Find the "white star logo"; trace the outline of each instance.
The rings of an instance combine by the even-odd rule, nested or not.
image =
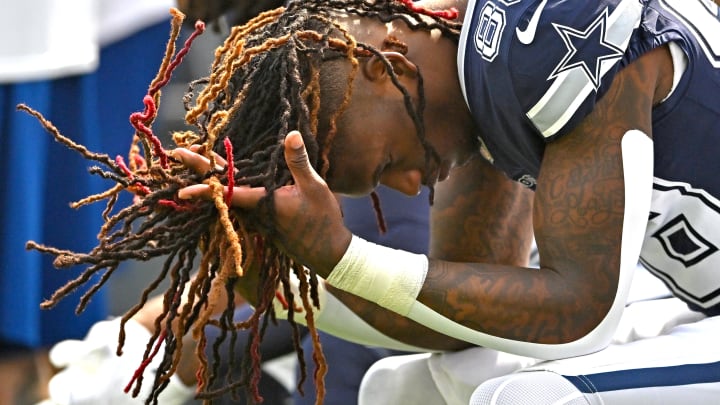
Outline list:
[[[554,27],[559,34],[566,46],[568,51],[560,62],[555,68],[548,79],[553,79],[563,72],[578,68],[582,70],[597,91],[600,84],[601,72],[603,62],[622,58],[623,50],[607,40],[606,26],[608,15],[607,7],[583,32],[571,27],[553,23]]]

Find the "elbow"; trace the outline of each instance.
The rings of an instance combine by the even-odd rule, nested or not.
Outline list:
[[[590,320],[591,326],[584,328],[577,328],[574,333],[566,334],[567,338],[555,344],[538,345],[534,357],[546,360],[553,360],[590,354],[605,349],[611,344],[621,316],[623,311],[624,306],[616,302],[604,314],[604,316],[599,316],[594,321]]]

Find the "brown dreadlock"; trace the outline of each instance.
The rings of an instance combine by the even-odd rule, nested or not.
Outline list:
[[[77,312],[82,311],[89,300],[123,261],[167,257],[158,276],[142,294],[141,301],[122,316],[122,325],[138,312],[163,279],[170,278],[170,285],[164,294],[164,311],[155,321],[155,332],[148,343],[142,362],[126,390],[135,385],[133,396],[139,393],[144,366],[151,360],[162,341],[166,346],[147,403],[154,403],[178,366],[184,335],[191,331],[198,342],[197,355],[200,360],[198,398],[207,399],[246,387],[250,401],[262,402],[256,386],[261,372],[258,346],[269,322],[276,320],[272,304],[276,294],[291,308],[297,307],[290,286],[291,271],[300,281],[300,297],[314,345],[315,377],[318,403],[322,403],[324,394],[323,376],[326,368],[311,309],[318,306],[316,274],[281,252],[273,242],[279,237],[274,231],[273,191],[294,181],[283,157],[283,139],[290,130],[297,129],[302,133],[312,166],[325,178],[331,163],[328,158],[336,131],[336,121],[347,106],[359,58],[375,55],[385,62],[392,79],[405,98],[405,104],[425,150],[428,164],[437,154],[424,137],[422,77],[419,73],[418,101],[413,101],[378,48],[358,42],[333,19],[340,13],[372,18],[385,22],[401,20],[414,30],[438,29],[448,37],[458,39],[460,24],[446,20],[454,18],[453,11],[434,12],[418,7],[409,0],[303,0],[290,2],[287,7],[261,13],[243,26],[234,27],[216,52],[209,76],[191,83],[185,97],[186,121],[197,130],[173,134],[178,147],[197,145],[216,168],[216,153],[228,160],[228,166],[201,174],[194,173],[167,154],[151,130],[162,88],[196,36],[204,28],[200,22],[182,50],[173,58],[174,44],[184,16],[175,10],[171,38],[158,75],[144,100],[145,110],[130,117],[136,129],[128,166],[122,159],[92,152],[66,138],[39,113],[24,105],[18,107],[36,116],[58,141],[106,167],[91,167],[90,172],[115,181],[116,185],[108,191],[72,204],[76,207],[102,200],[108,200],[97,247],[85,255],[29,242],[26,247],[57,256],[53,264],[59,268],[85,264],[87,270],[59,290],[41,306],[49,308],[87,282],[94,274],[103,273],[100,281],[81,297]],[[252,331],[239,379],[218,375],[219,345],[229,336],[232,342],[240,328]],[[234,285],[250,266],[259,278],[255,311],[250,320],[234,323]],[[255,210],[229,209],[233,185],[265,187],[268,193]],[[175,196],[180,188],[199,183],[209,184],[214,193],[211,201],[181,201]],[[205,355],[205,327],[218,327],[222,333],[212,348],[212,366]],[[302,372],[298,388],[306,376],[298,328],[289,310],[289,319]],[[112,213],[120,191],[129,190],[137,196],[132,205]],[[350,70],[347,78],[338,80],[327,62],[348,60]],[[218,297],[226,293],[226,307],[217,319],[211,316]],[[117,352],[121,354],[125,330],[121,328]],[[326,83],[333,83],[339,94],[328,94]],[[231,360],[235,357],[232,343],[227,354]],[[198,273],[191,277],[199,253]],[[393,38],[393,47],[405,45]]]

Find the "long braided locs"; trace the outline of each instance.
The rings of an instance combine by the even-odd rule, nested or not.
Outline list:
[[[156,79],[150,84],[143,111],[132,114],[130,120],[135,129],[127,161],[91,151],[62,135],[42,114],[23,104],[17,108],[35,116],[56,140],[98,164],[88,171],[116,183],[106,191],[70,204],[74,208],[106,200],[97,246],[88,253],[78,253],[29,241],[25,247],[55,256],[54,267],[86,266],[85,270],[40,305],[49,309],[100,274],[99,281],[81,296],[76,311],[80,313],[123,261],[144,261],[164,256],[163,268],[142,293],[140,301],[123,315],[116,354],[121,355],[125,338],[124,326],[144,305],[163,280],[170,280],[163,300],[163,312],[155,319],[155,329],[135,374],[130,379],[126,391],[137,397],[143,382],[143,371],[164,344],[164,350],[146,403],[158,403],[158,397],[178,368],[184,336],[190,332],[196,340],[199,363],[197,398],[208,400],[224,394],[245,392],[251,403],[263,402],[257,388],[261,373],[259,347],[266,327],[276,319],[272,303],[276,298],[290,309],[302,304],[314,349],[316,403],[323,404],[325,364],[311,308],[319,306],[317,275],[279,250],[275,244],[273,191],[294,181],[283,156],[283,139],[294,128],[302,134],[312,166],[325,178],[331,163],[328,158],[336,131],[336,122],[348,104],[360,58],[376,55],[386,64],[392,79],[405,98],[405,104],[425,150],[428,164],[437,154],[424,137],[422,75],[418,87],[419,100],[413,100],[393,72],[389,61],[373,46],[359,42],[333,19],[340,14],[373,18],[386,23],[401,19],[413,30],[437,30],[457,41],[460,27],[454,10],[431,11],[418,7],[410,0],[301,0],[289,2],[286,7],[263,12],[241,26],[233,27],[223,44],[217,48],[209,76],[191,82],[185,97],[186,121],[194,130],[173,133],[175,146],[192,148],[210,158],[212,170],[199,174],[187,168],[169,154],[151,130],[160,100],[160,91],[188,51],[193,40],[205,29],[200,21],[179,52],[174,48],[185,15],[174,9],[170,39]],[[327,110],[327,103],[321,97],[323,66],[328,61],[347,60],[351,68],[342,91],[327,113],[320,114],[321,105]],[[255,310],[249,320],[234,322],[235,287],[249,268],[259,277]],[[230,208],[233,186],[265,187],[268,192],[253,211]],[[178,189],[203,182],[213,190],[212,200],[178,200]],[[251,336],[241,365],[234,365],[234,344],[239,330],[250,330]],[[298,388],[306,377],[298,325],[289,310],[295,348],[301,365]],[[207,359],[205,329],[214,327],[221,331]],[[114,206],[123,190],[135,195],[132,204],[118,209]],[[294,295],[290,287],[292,274],[299,280],[300,298]],[[226,375],[219,375],[221,356],[231,362]],[[215,156],[223,156],[228,163],[220,169]],[[221,343],[228,339],[227,353],[220,353]],[[238,377],[231,371],[238,366],[242,371]]]

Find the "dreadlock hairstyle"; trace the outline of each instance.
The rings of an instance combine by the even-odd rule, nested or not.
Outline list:
[[[161,89],[205,25],[199,21],[184,47],[175,55],[175,44],[184,16],[178,10],[170,10],[174,18],[167,49],[158,74],[144,99],[144,110],[129,117],[135,128],[127,165],[122,157],[114,158],[90,151],[65,137],[38,112],[23,104],[17,107],[35,116],[56,140],[102,166],[90,167],[89,172],[116,182],[111,189],[71,204],[75,208],[105,199],[107,203],[96,247],[87,253],[72,252],[29,241],[26,247],[56,256],[54,267],[87,266],[83,273],[58,290],[40,306],[50,308],[100,273],[102,277],[79,299],[78,314],[122,262],[165,256],[164,265],[154,281],[143,291],[140,302],[122,315],[117,354],[122,354],[125,323],[142,308],[152,292],[168,277],[171,283],[164,294],[164,310],[155,320],[155,329],[138,368],[125,389],[135,397],[141,389],[143,370],[164,344],[164,352],[146,403],[155,403],[179,364],[183,336],[190,331],[198,342],[196,351],[199,361],[197,398],[208,400],[230,391],[234,396],[244,388],[250,402],[262,402],[257,386],[260,375],[259,345],[266,327],[276,320],[272,302],[276,298],[288,308],[297,308],[297,299],[290,287],[291,274],[299,280],[300,302],[306,313],[306,322],[313,340],[317,404],[323,403],[325,364],[311,308],[319,306],[316,274],[280,251],[273,242],[278,237],[274,228],[273,191],[294,181],[283,157],[283,138],[292,129],[300,130],[312,165],[325,179],[331,163],[328,158],[336,131],[336,121],[347,106],[360,58],[376,55],[385,63],[393,81],[405,98],[405,105],[425,149],[427,164],[437,155],[424,137],[422,77],[419,73],[418,101],[400,83],[380,49],[357,41],[333,19],[340,14],[373,18],[385,23],[401,19],[413,30],[438,30],[456,41],[461,24],[451,21],[457,17],[456,10],[431,11],[417,6],[410,0],[301,0],[288,3],[287,7],[263,12],[242,26],[233,27],[224,43],[216,51],[209,76],[192,82],[184,99],[187,123],[196,129],[172,134],[177,147],[194,147],[218,168],[216,156],[223,156],[228,165],[199,174],[191,171],[168,154],[152,131]],[[259,279],[254,315],[242,323],[233,322],[235,285],[250,267]],[[236,333],[242,329],[250,330],[251,338],[241,365],[241,376],[218,375],[221,342],[231,339],[227,354],[232,371]],[[255,210],[230,209],[234,185],[265,187],[268,193]],[[331,73],[328,62],[345,60],[350,66],[349,73],[337,95],[329,94],[324,87]],[[214,197],[208,201],[184,201],[177,198],[178,189],[201,182],[210,186]],[[298,388],[306,377],[298,327],[290,310],[288,316],[301,370]],[[213,344],[211,359],[205,357],[207,327],[220,328],[220,338]],[[124,189],[136,195],[131,205],[115,211],[115,204]],[[213,318],[217,302],[222,295],[226,297],[221,315]],[[373,200],[382,227],[377,196]],[[401,42],[391,38],[394,47],[403,47]]]

